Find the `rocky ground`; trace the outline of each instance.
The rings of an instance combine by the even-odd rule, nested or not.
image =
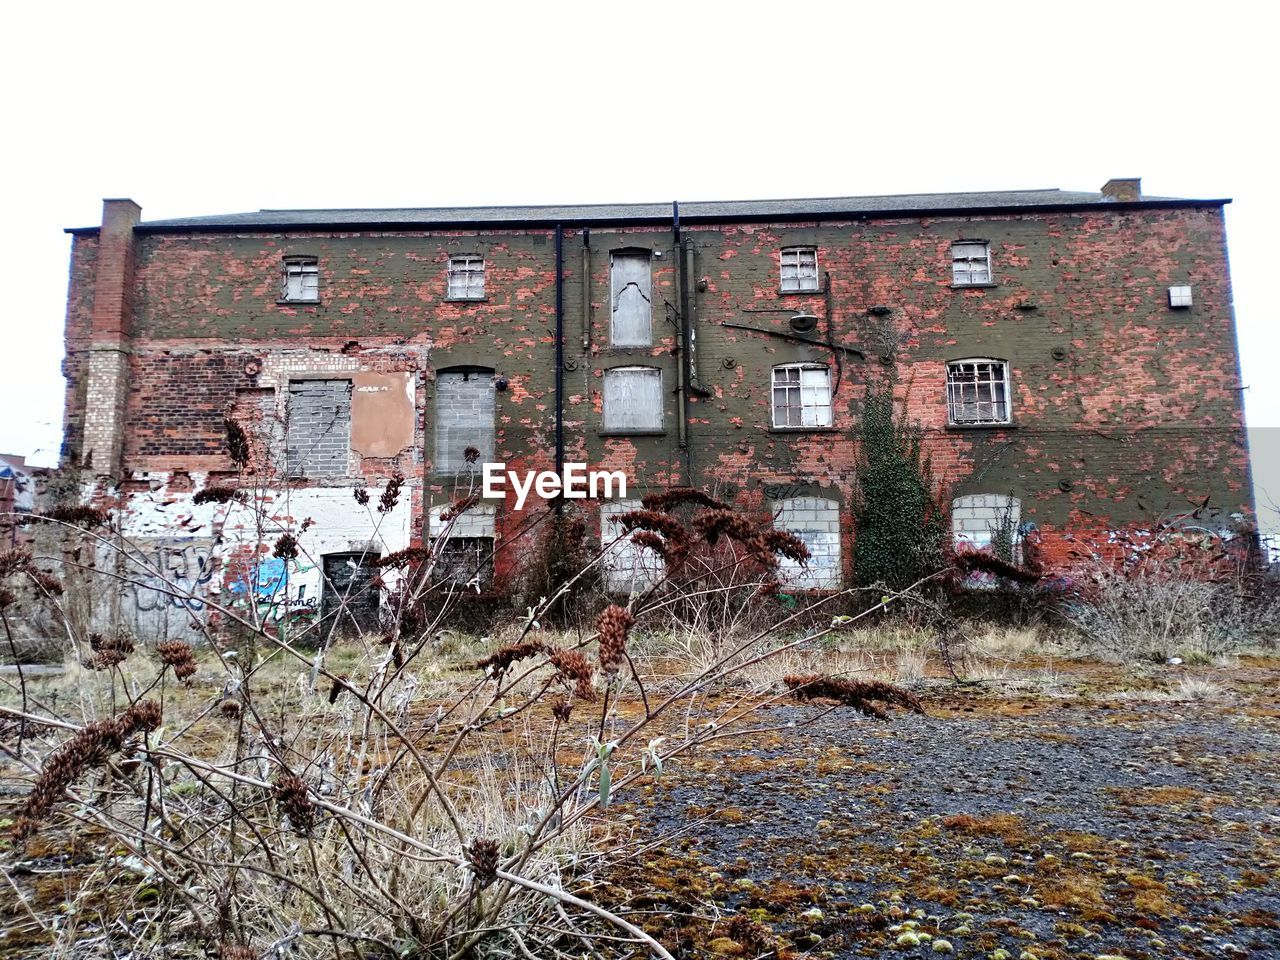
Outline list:
[[[1190,692],[1206,699],[1153,699],[1121,693],[1122,678],[1070,678],[1052,694],[986,685],[961,688],[936,684],[926,696],[927,717],[902,714],[882,723],[840,708],[808,726],[754,735],[721,754],[703,754],[657,784],[633,810],[640,837],[658,841],[612,878],[610,893],[684,956],[757,955],[770,948],[818,957],[852,956],[1034,958],[1280,957],[1280,667],[1256,660],[1216,677],[1217,687]],[[778,704],[765,714],[771,724],[803,723],[826,709],[821,705]],[[759,925],[729,927],[738,914]]]

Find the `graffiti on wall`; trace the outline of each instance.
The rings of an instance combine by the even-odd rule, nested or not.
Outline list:
[[[302,613],[319,609],[319,591],[313,582],[315,565],[271,557],[260,560],[246,569],[243,574],[227,584],[235,600],[251,602],[261,610],[277,619],[288,613]]]
[[[138,613],[152,613],[167,609],[201,612],[205,607],[205,600],[214,571],[211,541],[190,538],[160,538],[148,541],[137,550],[149,568],[138,570],[129,585],[133,607]]]

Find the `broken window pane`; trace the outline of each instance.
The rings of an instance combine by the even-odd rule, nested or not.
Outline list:
[[[435,416],[435,473],[452,474],[471,471],[480,472],[483,464],[494,460],[494,438],[496,405],[493,370],[457,370],[439,372],[436,379]],[[475,463],[468,463],[465,454],[470,446],[478,452]]]
[[[289,302],[318,302],[318,259],[311,257],[291,257],[284,260],[282,281],[281,300]]]
[[[817,291],[819,287],[816,247],[789,247],[781,249],[780,258],[780,287],[782,292],[794,292]]]
[[[953,284],[957,286],[992,283],[989,244],[985,241],[962,241],[952,244],[953,274]]]
[[[950,362],[947,367],[948,418],[952,424],[999,424],[1011,422],[1010,412],[1008,378],[1008,366],[1004,361],[981,359]]]
[[[606,369],[603,384],[603,429],[609,431],[662,430],[663,425],[662,377],[660,369],[643,367]]]
[[[651,299],[651,258],[647,251],[632,252],[614,252],[611,256],[611,344],[615,346],[646,346],[652,344]]]
[[[448,299],[476,300],[484,298],[485,266],[483,257],[469,255],[450,257],[448,268],[448,284],[447,295]]]
[[[773,423],[775,427],[826,427],[832,425],[832,406],[829,368],[825,366],[796,364],[777,367],[773,369]]]

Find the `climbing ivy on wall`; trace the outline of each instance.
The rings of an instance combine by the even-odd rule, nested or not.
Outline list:
[[[923,454],[921,429],[896,413],[893,392],[894,381],[890,378],[879,384],[868,384],[863,405],[855,526],[855,572],[860,586],[881,585],[900,590],[943,567],[948,524],[947,512],[940,499],[927,457]]]

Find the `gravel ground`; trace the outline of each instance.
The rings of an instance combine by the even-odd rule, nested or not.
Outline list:
[[[934,692],[926,701],[930,716],[898,715],[885,724],[840,709],[805,727],[824,707],[780,705],[767,713],[770,723],[797,723],[798,729],[752,736],[728,753],[701,757],[658,786],[634,811],[645,835],[672,838],[645,854],[643,868],[615,890],[686,956],[755,953],[728,939],[727,919],[740,912],[766,926],[786,949],[818,956],[939,956],[1033,958],[1280,957],[1280,722],[1274,675],[1250,677],[1259,696],[1223,692],[1224,703],[997,696],[985,691]]]

